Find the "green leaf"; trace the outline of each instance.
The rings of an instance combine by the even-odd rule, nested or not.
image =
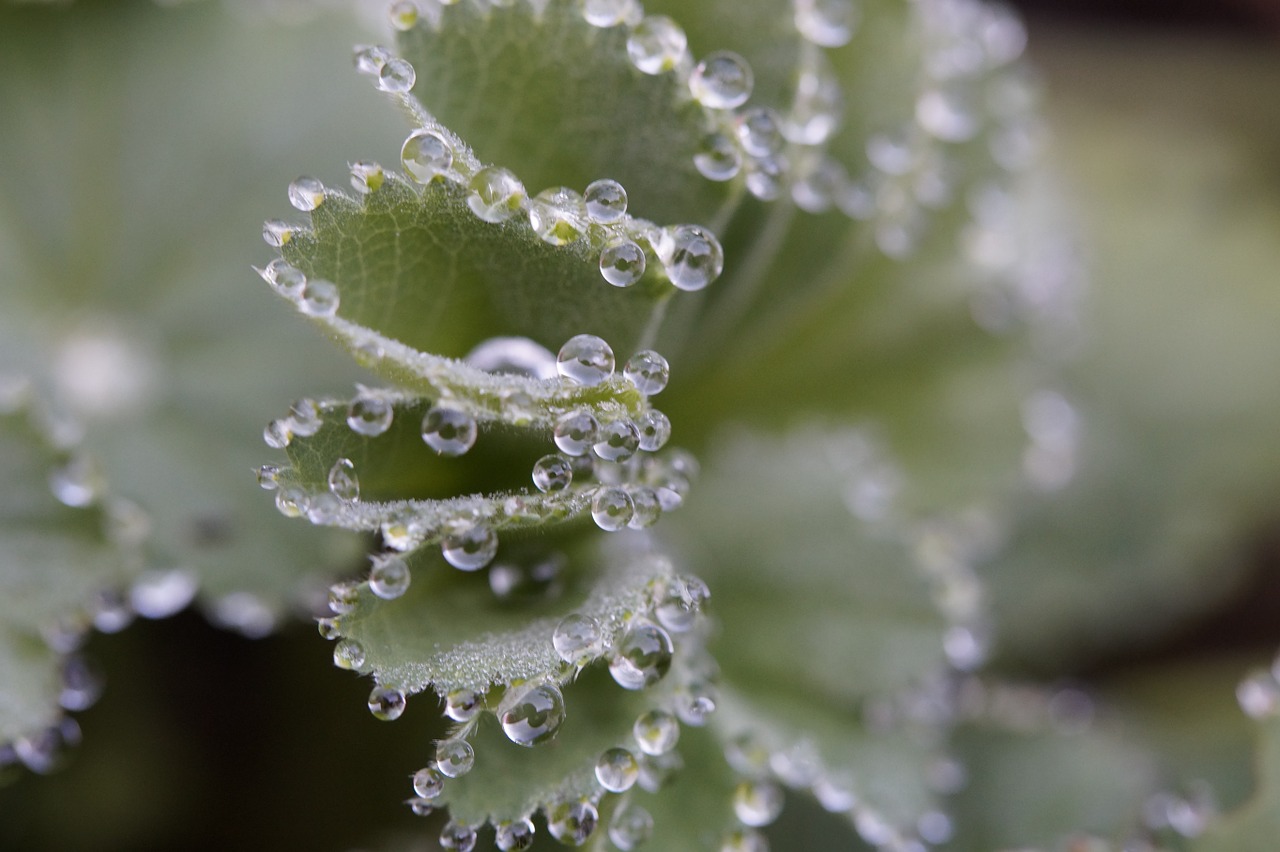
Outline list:
[[[1231,850],[1243,852],[1264,852],[1280,833],[1280,722],[1274,715],[1260,724],[1257,733],[1257,752],[1256,765],[1258,789],[1253,798],[1238,809],[1211,824],[1206,833],[1191,844],[1191,848],[1197,852],[1213,852]]]

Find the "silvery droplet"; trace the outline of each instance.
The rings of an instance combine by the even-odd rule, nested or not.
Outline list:
[[[816,52],[812,62],[800,72],[792,107],[786,114],[782,128],[784,134],[789,141],[803,145],[820,145],[827,141],[840,126],[844,111],[844,95],[838,78],[829,60],[820,52]]]
[[[51,492],[58,501],[69,507],[82,508],[92,505],[100,498],[105,484],[101,473],[96,464],[87,456],[78,454],[72,456],[65,462],[50,473],[48,481]],[[268,437],[264,431],[264,438]]]
[[[535,827],[533,821],[525,817],[511,822],[503,822],[498,824],[495,829],[495,843],[502,852],[522,852],[532,847],[535,836]]]
[[[511,171],[498,167],[487,167],[476,172],[469,184],[468,205],[475,215],[486,222],[497,223],[507,220],[517,212],[526,195],[524,187]]]
[[[564,699],[560,689],[552,684],[542,684],[515,696],[509,701],[504,701],[504,706],[500,711],[500,721],[504,732],[509,739],[518,745],[529,747],[548,741],[556,735],[565,717]]]
[[[131,587],[129,593],[130,605],[135,612],[144,618],[153,619],[167,618],[186,608],[194,598],[198,588],[198,581],[192,573],[179,569],[165,571],[149,571],[138,578]]]
[[[339,458],[330,469],[327,478],[328,487],[331,493],[340,500],[350,503],[359,501],[360,487],[358,478],[351,460],[346,458]]]
[[[478,433],[477,421],[468,413],[446,407],[436,406],[428,411],[424,418],[421,432],[424,442],[440,456],[455,457],[465,454],[475,443]]]
[[[453,162],[453,149],[441,134],[427,129],[417,129],[407,137],[401,149],[401,161],[407,174],[416,182],[426,184],[448,172]]]
[[[689,79],[689,89],[695,99],[709,109],[733,109],[745,103],[750,96],[753,86],[753,74],[747,62],[738,54],[728,51],[717,51],[704,58],[694,69]]]
[[[572,846],[580,846],[586,842],[594,832],[598,822],[598,811],[591,802],[581,800],[554,806],[547,816],[549,833],[562,844]]]
[[[372,557],[373,562],[369,577],[369,587],[376,596],[385,600],[391,600],[401,597],[407,590],[411,581],[410,569],[404,559],[394,554],[382,554]]]
[[[365,666],[366,654],[362,645],[356,640],[346,638],[338,641],[334,646],[333,655],[334,665],[339,668],[356,671],[360,671]]]
[[[664,16],[647,16],[631,30],[627,40],[627,52],[632,63],[645,74],[658,75],[674,69],[679,63],[687,48],[687,38],[685,32],[671,18]]]
[[[782,193],[783,185],[787,175],[788,163],[785,157],[778,154],[748,160],[745,181],[746,188],[753,196],[762,200],[776,200]]]
[[[532,479],[538,490],[545,493],[549,492],[562,491],[570,485],[573,477],[572,466],[566,458],[557,454],[550,454],[538,460],[533,470]]]
[[[81,656],[70,656],[63,661],[60,674],[61,684],[58,700],[59,705],[66,710],[78,712],[85,710],[92,706],[101,695],[105,679]]]
[[[359,601],[359,589],[356,583],[349,581],[343,581],[332,584],[328,591],[328,602],[329,608],[334,614],[339,615],[345,614],[353,610]]]
[[[294,518],[303,516],[308,511],[310,504],[310,496],[299,486],[289,486],[276,491],[275,503],[279,512],[286,517]]]
[[[448,850],[456,850],[456,852],[470,852],[474,849],[478,838],[476,830],[468,825],[451,819],[441,831],[439,841],[442,848]]]
[[[263,223],[263,237],[267,245],[274,247],[282,247],[292,239],[294,227],[288,223],[281,220],[269,220]]]
[[[416,81],[416,72],[412,65],[406,60],[399,58],[391,58],[385,62],[378,72],[377,87],[382,91],[390,93],[405,93],[412,89]]]
[[[395,30],[403,32],[410,30],[416,25],[419,17],[419,9],[415,0],[395,0],[388,9],[388,15],[391,25]]]
[[[633,735],[642,752],[649,755],[662,755],[673,749],[679,740],[680,730],[679,724],[675,716],[664,710],[656,709],[649,711],[638,717],[633,726]]]
[[[452,720],[459,722],[468,722],[484,709],[484,696],[472,690],[463,688],[451,691],[446,695],[445,715]]]
[[[625,23],[633,12],[636,5],[636,0],[584,0],[582,13],[584,18],[590,25],[601,28],[611,28]]]
[[[824,157],[812,166],[797,180],[791,184],[791,198],[799,208],[809,213],[820,214],[830,209],[846,191],[848,178],[843,166],[832,158]]]
[[[588,185],[584,194],[585,211],[593,221],[600,223],[610,223],[618,221],[625,215],[628,204],[628,196],[623,186],[615,180],[601,179]]]
[[[391,57],[389,50],[381,45],[369,45],[356,45],[353,51],[353,61],[358,72],[366,75],[375,76]]]
[[[520,375],[542,380],[556,378],[556,356],[540,344],[528,338],[520,337],[494,337],[484,341],[471,350],[462,360],[479,369],[496,374]]]
[[[358,161],[349,164],[350,182],[353,189],[363,194],[377,191],[384,184],[385,174],[381,165],[375,162],[365,161]]]
[[[331,526],[336,524],[342,512],[342,503],[330,493],[325,492],[312,495],[305,513],[308,519],[317,526]]]
[[[684,686],[677,695],[676,714],[684,724],[695,727],[704,726],[716,709],[716,693],[711,684],[701,680],[693,680]]]
[[[743,149],[748,154],[755,157],[765,157],[779,153],[784,147],[785,141],[781,131],[781,119],[775,110],[765,107],[755,107],[742,111],[736,118],[737,133]]]
[[[662,412],[655,409],[650,409],[642,414],[636,421],[639,437],[639,448],[647,452],[654,452],[662,448],[670,439],[672,428],[669,418]]]
[[[797,28],[804,37],[813,43],[822,47],[834,48],[843,46],[850,41],[858,24],[859,11],[852,0],[795,0],[794,19]]]
[[[815,781],[812,788],[815,799],[827,811],[833,813],[846,813],[853,809],[858,800],[855,790],[855,785],[852,774],[822,774]]]
[[[635,424],[628,420],[623,419],[607,423],[600,427],[593,450],[598,457],[606,461],[621,462],[632,457],[639,446],[639,434]]]
[[[1237,686],[1236,695],[1239,704],[1244,713],[1253,719],[1260,720],[1277,715],[1280,711],[1280,685],[1270,671],[1260,670],[1252,673]]]
[[[644,844],[652,835],[654,824],[653,817],[642,807],[631,802],[619,808],[611,819],[608,831],[610,840],[623,852],[630,852]]]
[[[268,423],[263,432],[263,440],[266,445],[274,449],[285,449],[292,440],[292,432],[289,423],[285,420],[277,419]]]
[[[306,176],[302,176],[291,182],[288,188],[288,198],[293,207],[304,212],[315,210],[323,203],[325,195],[325,189],[322,182],[315,178]]]
[[[488,565],[496,554],[499,542],[497,534],[487,526],[475,525],[446,535],[442,540],[442,554],[446,561],[458,569],[465,571],[476,571]]]
[[[300,297],[307,280],[305,274],[289,264],[280,257],[272,260],[262,272],[263,276],[277,293],[289,299],[296,299]]]
[[[341,635],[341,626],[339,620],[333,617],[321,617],[317,619],[317,631],[322,638],[328,641],[333,641],[339,639]]]
[[[932,810],[924,813],[917,820],[916,827],[921,840],[931,845],[942,845],[947,843],[953,838],[954,830],[951,818],[944,812],[937,810]]]
[[[256,472],[257,481],[260,487],[264,490],[271,491],[276,490],[279,486],[279,476],[280,470],[277,465],[264,464],[259,467]]]
[[[634,514],[634,508],[630,495],[622,487],[606,487],[598,490],[592,502],[592,516],[598,528],[610,532],[620,530],[627,526]]]
[[[584,386],[594,386],[608,379],[614,373],[615,363],[613,351],[604,340],[594,335],[580,334],[569,339],[561,348],[557,356],[557,368],[560,375]]]
[[[603,650],[603,636],[599,621],[584,614],[576,613],[564,618],[554,630],[552,641],[555,651],[563,661],[578,666],[585,666],[601,654]]]
[[[771,824],[781,812],[784,801],[782,789],[774,782],[762,780],[748,780],[738,784],[734,791],[733,804],[735,814],[741,822],[748,826],[759,827]]]
[[[721,133],[710,133],[702,137],[693,159],[695,167],[702,176],[713,181],[729,181],[740,172],[742,165],[742,153],[737,143],[728,136]]]
[[[315,435],[323,425],[323,419],[315,400],[308,398],[302,398],[291,404],[288,422],[290,430],[294,435],[308,437]]]
[[[597,420],[589,411],[581,410],[561,416],[553,428],[553,440],[560,450],[570,456],[580,456],[587,452],[595,442],[599,427]]]
[[[639,775],[639,765],[634,755],[625,748],[611,748],[602,753],[598,759],[595,768],[596,779],[605,790],[615,793],[625,792],[634,785]]]
[[[360,394],[349,405],[346,421],[350,429],[358,434],[373,437],[385,433],[390,427],[393,417],[393,406],[386,398],[368,394]]]
[[[670,375],[670,369],[667,360],[660,354],[651,350],[643,350],[636,353],[629,359],[624,367],[624,377],[636,387],[638,391],[646,396],[656,395],[666,388]]]
[[[586,211],[582,197],[576,192],[566,187],[558,187],[542,191],[530,201],[528,215],[531,228],[542,241],[554,246],[566,245],[579,239],[584,234]]]
[[[735,830],[726,835],[720,847],[720,852],[770,852],[770,847],[766,837],[753,829],[748,828]]]
[[[414,797],[406,801],[415,816],[424,817],[432,815],[436,809],[435,805],[432,801],[418,797]]]
[[[474,750],[470,743],[462,739],[439,741],[436,748],[436,766],[439,772],[450,778],[457,778],[470,772],[474,765],[475,757]]]
[[[719,242],[709,231],[695,225],[680,225],[671,230],[671,251],[664,263],[666,272],[673,285],[684,291],[695,291],[703,289],[721,274],[723,267],[723,251]]]
[[[322,279],[309,279],[302,289],[299,300],[298,307],[303,314],[314,317],[331,317],[335,315],[340,303],[340,298],[338,288],[333,282]]]
[[[599,267],[603,278],[612,285],[618,287],[628,287],[639,281],[643,276],[646,266],[646,258],[643,250],[633,241],[623,239],[611,243],[602,250],[599,260]]]
[[[632,487],[630,492],[633,506],[633,515],[627,526],[632,529],[645,529],[651,527],[659,520],[662,511],[660,503],[654,490],[643,486]]]
[[[630,628],[622,638],[610,663],[610,672],[616,682],[626,689],[637,690],[651,685],[665,676],[671,665],[673,650],[672,640],[666,631],[656,625],[641,623]]]
[[[382,685],[374,688],[371,692],[368,701],[369,710],[376,718],[386,721],[393,721],[401,716],[406,706],[406,698],[402,691],[394,687]]]
[[[123,592],[116,590],[104,590],[95,594],[90,605],[92,625],[99,631],[105,633],[117,633],[129,625],[134,619],[135,614],[129,605],[128,600]]]
[[[980,128],[980,120],[974,107],[966,102],[960,92],[932,89],[922,93],[917,100],[915,112],[917,123],[927,132],[943,142],[960,143],[972,139]]]

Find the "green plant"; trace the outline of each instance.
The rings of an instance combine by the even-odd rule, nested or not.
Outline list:
[[[364,91],[311,107],[309,65],[220,104],[226,68],[305,37],[280,25],[234,23],[209,6],[162,12],[146,5],[5,10],[5,104],[26,111],[6,132],[6,274],[0,452],[7,482],[0,548],[6,639],[0,650],[0,736],[14,742],[10,760],[45,770],[70,730],[59,716],[93,697],[72,651],[81,632],[181,610],[197,592],[215,621],[254,636],[270,632],[302,590],[331,586],[321,628],[339,666],[371,676],[370,711],[389,720],[436,695],[457,725],[434,747],[416,744],[411,807],[422,814],[447,805],[442,845],[468,849],[485,823],[512,849],[532,830],[596,848],[759,849],[783,802],[816,801],[873,848],[1071,843],[1073,848],[1268,848],[1274,829],[1278,686],[1270,673],[1246,681],[1241,702],[1261,719],[1264,777],[1256,795],[1239,767],[1215,769],[1225,817],[1199,797],[1185,743],[1222,730],[1240,747],[1228,690],[1189,720],[1135,697],[1101,706],[1083,689],[1021,685],[1018,675],[1071,672],[1082,622],[1112,642],[1167,628],[1200,602],[1203,556],[1238,534],[1257,504],[1215,505],[1238,470],[1262,457],[1248,431],[1232,457],[1212,452],[1186,411],[1168,440],[1145,447],[1141,419],[1164,414],[1094,378],[1071,226],[1041,155],[1034,86],[1019,63],[1024,32],[1007,12],[968,2],[652,2],[393,3],[394,47],[358,47],[355,66],[405,110],[412,133],[395,130]],[[309,168],[299,150],[336,131],[337,157],[400,149],[350,164],[351,192],[299,177],[287,193],[307,222],[268,221],[262,277],[313,329],[240,292],[228,299],[221,266],[174,250],[191,231],[241,226],[263,162]],[[67,79],[117,66],[115,101],[88,87],[53,128],[35,118]],[[145,137],[202,92],[172,86],[206,81],[218,111],[161,147]],[[315,386],[264,432],[281,457],[258,469],[279,513],[245,488],[250,461],[265,454],[244,429]],[[260,132],[265,150],[191,162],[234,115]],[[1071,590],[1095,553],[1127,562],[1126,573],[1097,579],[1109,608]],[[28,174],[20,167],[53,138],[55,162],[89,167]],[[102,139],[118,142],[119,188],[95,171]],[[796,821],[773,827],[775,848],[801,848]],[[138,221],[107,218],[125,199],[148,211]],[[1098,512],[1099,497],[1133,502],[1141,512]],[[61,51],[45,85],[36,74],[52,44]],[[1048,609],[1024,604],[1044,590],[1065,596]],[[1001,660],[982,676],[996,636]]]

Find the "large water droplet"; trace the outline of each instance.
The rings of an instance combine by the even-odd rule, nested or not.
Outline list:
[[[383,46],[363,44],[355,46],[353,50],[353,61],[358,72],[367,75],[376,75],[391,57],[389,50]]]
[[[302,398],[291,404],[288,421],[290,429],[294,435],[309,437],[315,435],[323,425],[323,419],[320,413],[318,405],[315,400],[308,398]]]
[[[442,848],[448,850],[457,850],[457,852],[472,852],[477,842],[477,831],[469,825],[451,819],[442,830],[439,841]]]
[[[717,51],[704,58],[694,69],[689,80],[690,91],[696,100],[710,109],[732,109],[745,103],[750,96],[753,86],[753,75],[747,62],[738,54],[728,51]]]
[[[735,814],[741,822],[749,826],[760,827],[771,824],[781,812],[784,802],[782,789],[776,784],[770,781],[758,780],[750,780],[739,783],[734,792],[733,805]]]
[[[582,197],[575,191],[566,187],[558,187],[542,191],[530,201],[528,214],[531,227],[541,240],[553,246],[565,245],[579,239],[584,232],[586,211]]]
[[[469,185],[468,205],[475,215],[486,222],[497,223],[507,220],[518,211],[526,195],[524,187],[511,171],[498,167],[487,167],[478,171],[472,178]]]
[[[687,38],[684,30],[670,18],[665,16],[648,16],[633,28],[627,39],[627,49],[630,60],[643,73],[653,75],[662,74],[675,68],[687,50]]]
[[[770,847],[766,838],[761,834],[753,829],[748,828],[733,831],[726,835],[720,847],[720,852],[770,852]]]
[[[415,816],[424,817],[432,815],[436,811],[436,806],[432,801],[418,797],[413,797],[406,801]]]
[[[529,747],[548,741],[556,735],[565,717],[564,698],[559,688],[551,684],[542,684],[515,696],[500,710],[500,720],[505,734],[513,742],[519,745]]]
[[[634,455],[639,446],[639,435],[636,425],[629,420],[623,419],[604,424],[599,430],[593,449],[597,456],[606,461],[619,462],[624,461]]]
[[[385,172],[379,163],[368,161],[358,161],[349,164],[350,182],[353,189],[363,194],[374,192],[382,186],[385,180]]]
[[[580,846],[586,842],[594,832],[598,822],[598,811],[591,802],[581,800],[554,806],[547,815],[548,829],[555,839],[563,844],[571,846]]]
[[[557,454],[550,454],[538,460],[533,470],[532,479],[539,491],[546,492],[562,491],[571,484],[573,474],[571,465],[567,459]]]
[[[917,121],[924,130],[944,142],[959,143],[974,138],[980,127],[979,117],[973,106],[966,101],[959,91],[932,89],[922,93],[916,103],[915,115]]]
[[[346,420],[350,429],[359,434],[371,437],[383,434],[390,427],[393,417],[393,406],[386,398],[362,393],[352,401],[349,407]]]
[[[695,291],[703,289],[721,274],[723,267],[723,251],[719,242],[709,231],[695,225],[680,225],[671,230],[671,250],[664,264],[666,272],[673,285],[684,291]]]
[[[305,274],[289,264],[281,258],[277,258],[268,263],[263,272],[263,276],[277,293],[289,299],[296,299],[300,297],[307,280]]]
[[[676,712],[681,721],[690,726],[700,727],[705,725],[716,708],[716,695],[714,687],[702,680],[693,680],[684,686],[677,695]]]
[[[316,209],[324,202],[325,190],[323,183],[314,177],[302,176],[290,183],[288,190],[288,197],[292,206],[301,211],[307,212]]]
[[[641,486],[633,486],[630,492],[633,505],[633,515],[627,526],[633,529],[645,529],[651,527],[659,520],[662,511],[660,502],[654,489]]]
[[[637,0],[584,0],[582,13],[585,20],[593,26],[601,28],[611,28],[627,22],[636,12],[638,8]]]
[[[418,129],[407,137],[401,149],[401,161],[408,175],[418,183],[427,184],[450,169],[453,162],[453,149],[440,133],[426,129]]]
[[[598,781],[605,790],[616,793],[624,792],[634,785],[639,775],[639,765],[634,755],[625,748],[611,748],[602,753],[598,759],[595,768],[595,774]]]
[[[543,380],[557,377],[556,358],[549,350],[532,340],[522,337],[494,337],[480,343],[464,357],[464,361],[479,369],[492,373],[520,375]]]
[[[330,492],[340,500],[350,503],[359,501],[360,487],[359,480],[352,461],[346,458],[340,458],[331,467],[327,476],[327,482]]]
[[[633,735],[642,752],[649,755],[660,755],[668,752],[676,746],[680,733],[679,723],[673,714],[660,709],[656,709],[647,712],[640,716],[633,725]]]
[[[852,0],[795,0],[794,9],[794,20],[797,28],[806,39],[822,47],[840,47],[848,43],[852,37],[859,21],[859,11]]]
[[[606,487],[598,490],[592,502],[592,517],[599,528],[610,532],[624,529],[634,516],[634,508],[630,495],[623,487]]]
[[[274,449],[283,449],[288,446],[292,438],[291,424],[287,420],[277,419],[268,423],[263,432],[263,440],[266,445]]]
[[[439,742],[436,748],[436,764],[439,771],[446,776],[452,778],[457,778],[470,772],[474,765],[475,755],[474,750],[470,743],[463,739],[453,739]]]
[[[61,687],[58,699],[58,704],[66,710],[77,711],[86,710],[94,704],[100,696],[104,685],[104,679],[83,657],[71,656],[64,660],[61,669]]]
[[[611,223],[622,219],[626,212],[628,204],[628,196],[623,186],[615,180],[603,179],[592,182],[587,188],[584,195],[585,209],[588,216],[593,220],[600,223]]]
[[[391,25],[395,30],[403,32],[410,30],[416,25],[419,17],[419,9],[417,3],[412,0],[395,0],[388,9],[388,15]]]
[[[275,499],[275,503],[279,512],[286,517],[293,518],[300,517],[307,512],[310,504],[310,497],[301,486],[287,486],[277,491]]]
[[[410,570],[404,559],[394,554],[380,554],[372,557],[372,565],[369,577],[369,585],[372,592],[380,598],[390,600],[400,597],[408,590],[411,580]]]
[[[142,618],[157,619],[170,617],[185,608],[195,596],[198,586],[195,575],[180,569],[165,571],[150,571],[139,577],[130,588],[129,597],[131,606]]]
[[[281,220],[267,220],[263,226],[263,238],[268,245],[274,247],[281,247],[291,241],[295,227]]]
[[[476,420],[468,413],[445,407],[436,406],[429,410],[424,418],[421,432],[424,442],[441,456],[454,457],[465,454],[475,443],[478,432]]]
[[[628,803],[615,812],[610,822],[608,831],[610,840],[623,852],[630,852],[643,844],[651,837],[655,823],[649,812],[639,805]]]
[[[693,162],[698,172],[708,179],[715,181],[727,181],[735,177],[742,168],[742,153],[736,142],[728,136],[721,133],[709,133],[701,138],[698,149],[694,155]]]
[[[340,303],[340,295],[337,287],[333,282],[322,279],[309,279],[303,288],[298,303],[299,309],[303,314],[314,317],[331,317],[335,315]]]
[[[1250,718],[1261,720],[1280,713],[1280,684],[1270,671],[1260,670],[1252,673],[1237,686],[1236,695],[1240,707]]]
[[[504,852],[522,852],[532,847],[535,836],[535,826],[529,818],[525,817],[511,822],[502,822],[497,825],[495,831],[495,842],[498,848]]]
[[[599,265],[602,276],[611,285],[619,287],[627,287],[639,281],[643,276],[646,266],[646,257],[639,245],[632,241],[623,239],[613,242],[606,246],[600,254]]]
[[[378,72],[377,86],[382,91],[392,93],[405,93],[412,89],[416,81],[416,72],[412,65],[406,60],[399,58],[391,58],[384,63]]]
[[[599,622],[590,616],[576,613],[565,617],[555,628],[552,639],[553,645],[557,653],[563,661],[578,666],[585,666],[601,654],[603,649],[603,636]]]
[[[83,508],[91,505],[100,498],[105,484],[101,473],[97,466],[88,456],[76,454],[50,473],[48,481],[51,492],[57,500],[67,506],[75,508]]]
[[[643,350],[636,353],[629,359],[624,368],[624,377],[634,385],[640,393],[649,396],[658,394],[668,385],[670,370],[667,360],[660,354],[651,350]]]
[[[639,433],[639,448],[647,452],[654,452],[662,448],[670,439],[672,428],[669,418],[662,412],[655,409],[650,409],[642,414],[635,422]]]
[[[496,554],[498,546],[498,535],[491,529],[481,524],[468,527],[445,536],[442,541],[442,554],[446,561],[460,570],[469,571],[479,570],[489,564]]]
[[[755,107],[746,110],[737,116],[736,125],[738,136],[744,150],[750,155],[757,157],[763,157],[780,153],[785,143],[781,130],[781,120],[777,112],[768,107]]]
[[[359,588],[356,583],[349,581],[340,581],[330,586],[328,592],[328,602],[329,608],[334,614],[339,615],[345,614],[353,610],[359,601]]]
[[[376,718],[386,721],[393,721],[401,716],[406,706],[406,697],[400,689],[391,686],[381,685],[371,691],[368,701],[369,710]]]
[[[451,691],[446,695],[445,715],[452,720],[459,722],[468,722],[484,709],[484,699],[483,695],[469,689],[464,688]]]
[[[615,363],[613,351],[604,340],[594,335],[580,334],[569,339],[561,348],[557,357],[557,369],[561,375],[585,386],[594,386],[608,379],[614,373]]]
[[[553,440],[561,451],[571,456],[580,456],[587,452],[595,442],[599,427],[597,420],[589,411],[581,410],[564,415],[558,419],[553,429]]]
[[[616,682],[626,689],[639,690],[651,685],[661,679],[670,668],[673,652],[672,640],[666,631],[655,625],[643,623],[630,628],[619,643],[615,654],[610,663],[610,672]]]
[[[348,670],[359,671],[364,668],[366,661],[366,653],[363,647],[358,641],[349,638],[340,640],[334,645],[333,660],[336,667]]]

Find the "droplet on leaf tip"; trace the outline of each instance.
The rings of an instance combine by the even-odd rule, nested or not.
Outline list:
[[[302,176],[290,183],[288,190],[288,197],[291,205],[300,211],[307,212],[317,209],[323,202],[325,197],[325,189],[323,183],[314,177]]]
[[[416,73],[411,63],[401,58],[391,58],[384,63],[378,71],[377,87],[382,91],[390,93],[405,93],[412,89],[416,81]]]

